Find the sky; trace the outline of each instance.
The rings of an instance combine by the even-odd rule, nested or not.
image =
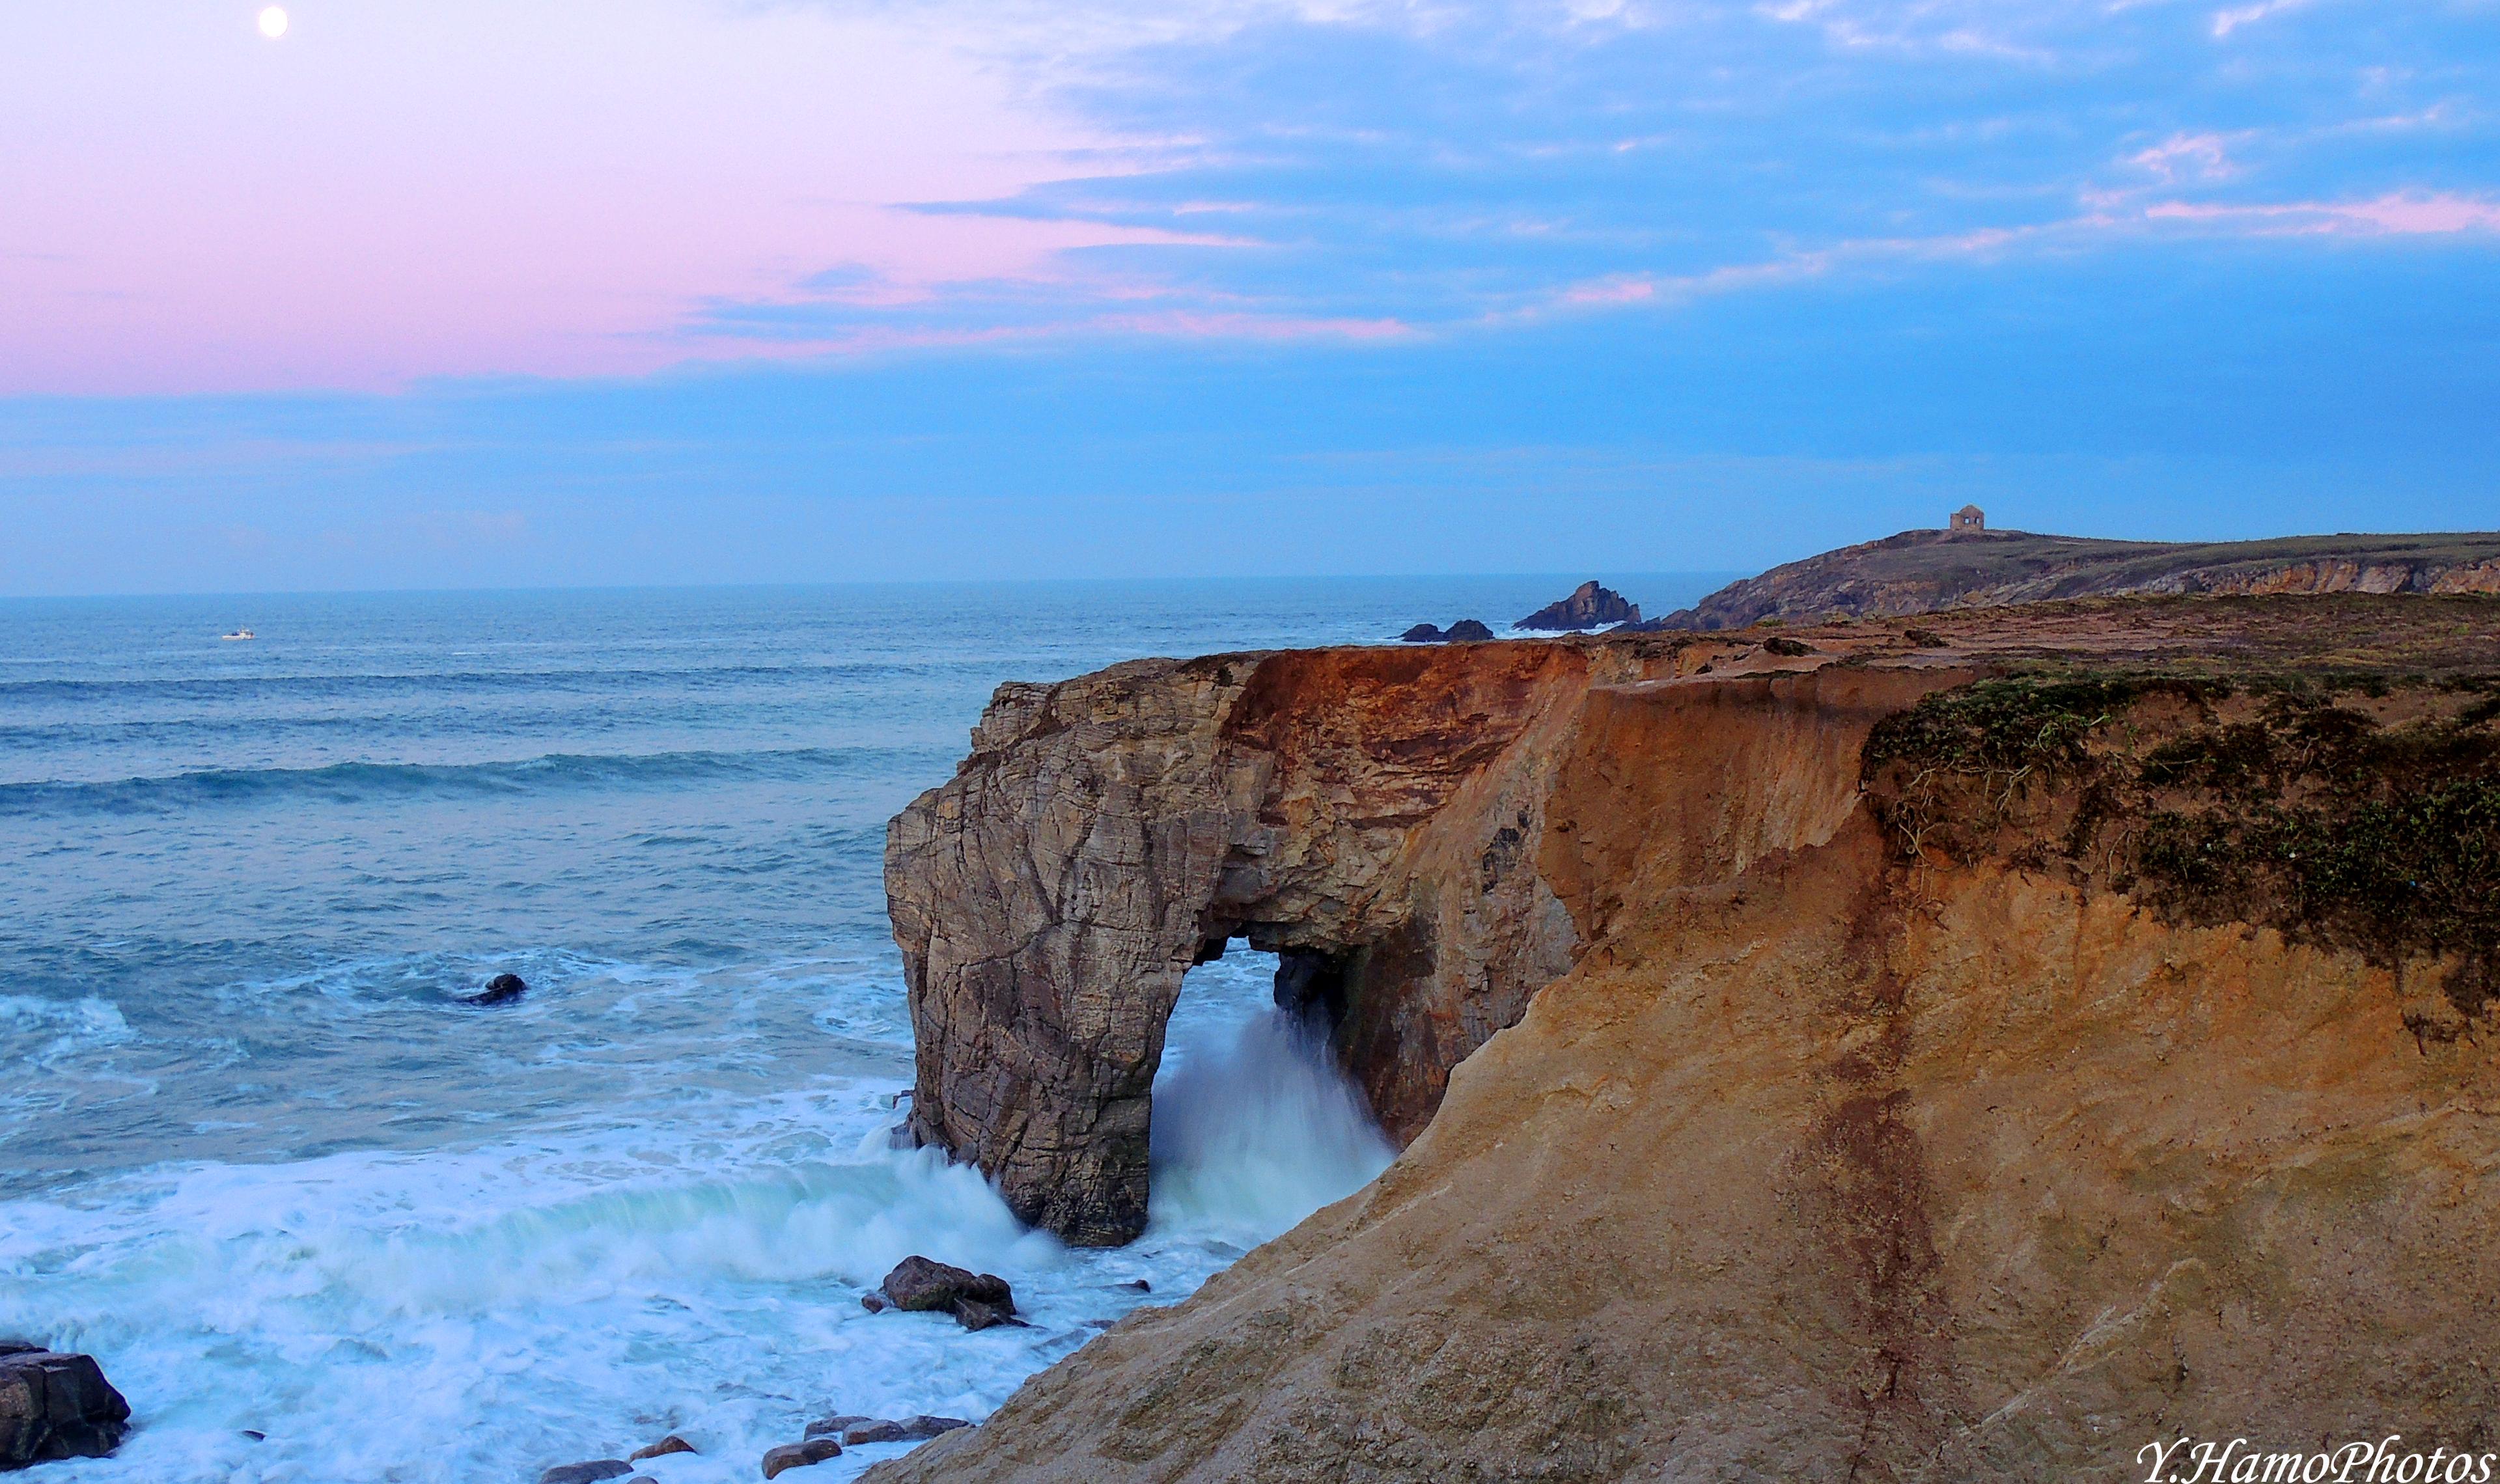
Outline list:
[[[0,595],[916,578],[1746,570],[1921,525],[1972,499],[2000,526],[2159,540],[2500,525],[2500,0],[1575,0],[1440,5],[1336,0],[296,0],[275,40],[231,0],[85,0],[13,14],[0,96]]]

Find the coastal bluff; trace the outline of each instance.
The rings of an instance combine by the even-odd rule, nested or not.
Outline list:
[[[2482,1352],[2500,1304],[2500,600],[2363,596],[2093,599],[1787,629],[1146,660],[1050,686],[1003,686],[957,775],[893,821],[886,873],[920,1049],[912,1132],[993,1174],[1020,1214],[1080,1242],[1119,1242],[1142,1228],[1152,1076],[1184,973],[1236,937],[1280,952],[1279,996],[1332,1024],[1336,1052],[1403,1153],[1380,1180],[1246,1257],[1182,1304],[1141,1310],[1031,1381],[987,1424],[870,1470],[872,1480],[2135,1478],[2141,1447],[2188,1434],[2309,1451],[2367,1436],[2499,1451],[2500,1386]]]

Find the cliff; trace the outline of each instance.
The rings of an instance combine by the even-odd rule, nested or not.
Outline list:
[[[2390,536],[2318,536],[2237,543],[2185,544],[2119,542],[2005,531],[1912,531],[1790,563],[1731,584],[1650,625],[1661,630],[1741,628],[1765,618],[1812,623],[1835,616],[1897,616],[1947,609],[2124,594],[2500,593],[2500,533]]]
[[[1095,1234],[1149,1110],[1125,1055],[1150,1068],[1179,974],[1211,937],[1240,929],[1339,966],[1340,1047],[1409,1144],[1388,1173],[1168,1308],[1141,1311],[1029,1384],[985,1427],[871,1470],[872,1479],[2119,1478],[2145,1443],[2191,1433],[2304,1450],[2399,1432],[2427,1447],[2489,1448],[2500,1390],[2480,1350],[2500,1303],[2494,1247],[2500,907],[2500,602],[2351,597],[2065,603],[1783,634],[1782,653],[1734,635],[1298,653],[1140,666],[1001,695],[962,774],[897,820],[888,861],[924,1046],[918,1128],[1012,1179],[1069,1173],[1073,1197],[1027,1184],[1034,1208]],[[1115,984],[1083,966],[1115,960],[1140,976]]]

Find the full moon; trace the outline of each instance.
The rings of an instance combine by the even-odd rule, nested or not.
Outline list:
[[[277,6],[271,6],[259,12],[257,19],[258,31],[265,37],[272,40],[280,39],[286,33],[289,23],[289,18],[284,9]]]

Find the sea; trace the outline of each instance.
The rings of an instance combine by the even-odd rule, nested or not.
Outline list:
[[[885,821],[952,772],[992,688],[1145,656],[1393,640],[1411,623],[1517,617],[1568,591],[1574,577],[1506,577],[12,600],[0,603],[0,1336],[95,1354],[136,1413],[116,1456],[42,1465],[46,1482],[533,1481],[549,1466],[623,1455],[674,1432],[699,1448],[640,1466],[663,1484],[754,1479],[760,1455],[826,1414],[988,1416],[1018,1385],[1141,1303],[1167,1303],[1385,1168],[1392,1152],[1332,1066],[1271,1006],[1272,959],[1238,951],[1190,973],[1157,1085],[1150,1228],[1128,1248],[1078,1251],[1018,1224],[977,1171],[893,1141],[912,1037],[880,882]],[[968,1334],[943,1316],[869,1313],[859,1299],[911,1253],[1007,1276],[1031,1325]],[[1692,602],[1719,578],[1683,575],[1612,579],[1653,612]],[[791,1478],[837,1484],[905,1445],[867,1445]],[[463,1003],[505,972],[531,986],[510,1006]]]

